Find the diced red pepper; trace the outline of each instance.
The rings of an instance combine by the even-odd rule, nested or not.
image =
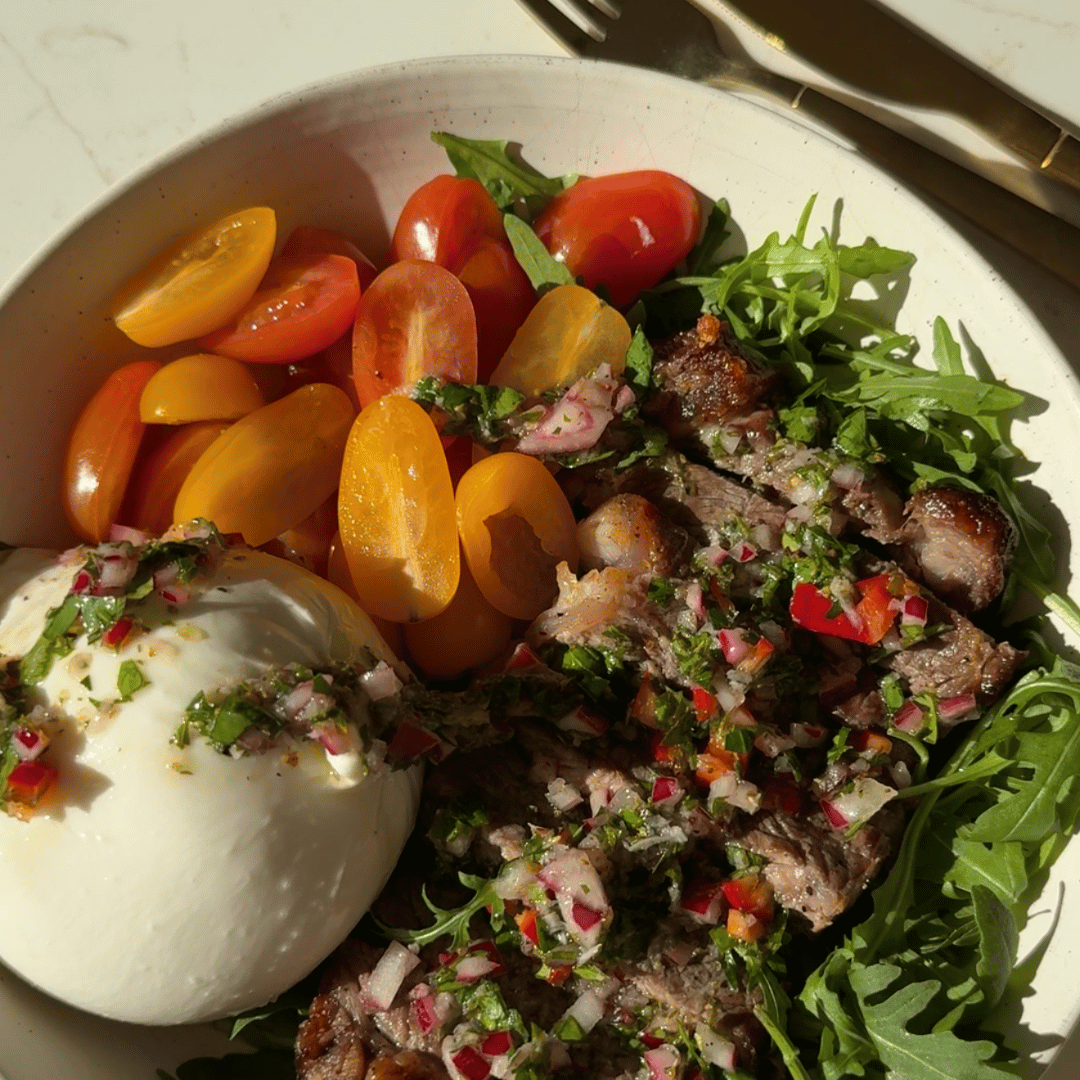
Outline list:
[[[719,706],[717,697],[702,686],[694,686],[693,691],[693,704],[698,723],[705,723],[717,715]]]
[[[756,872],[725,881],[722,886],[725,897],[732,908],[765,920],[771,919],[774,910],[772,888],[764,877]]]
[[[766,934],[768,927],[766,922],[753,914],[744,912],[732,907],[728,912],[726,923],[726,928],[729,934],[737,939],[748,942],[758,940]]]
[[[736,754],[721,748],[700,753],[696,756],[695,775],[698,782],[707,787],[714,781],[733,772],[741,773],[745,767],[747,755],[743,754]]]
[[[561,965],[551,968],[546,977],[546,981],[550,984],[556,986],[562,986],[569,979],[573,972],[573,966],[568,964],[566,965]]]
[[[662,804],[675,799],[681,792],[680,785],[674,777],[666,776],[659,776],[654,779],[650,795],[651,802]]]
[[[723,884],[719,882],[698,881],[687,887],[680,898],[680,906],[703,922],[712,925],[718,924],[723,911],[725,896]]]
[[[590,907],[575,899],[572,904],[572,918],[576,925],[583,931],[588,931],[600,923],[603,917],[602,913]]]
[[[734,605],[730,598],[723,591],[717,580],[714,578],[709,581],[709,591],[712,598],[720,609],[723,614],[730,614],[734,608]]]
[[[530,645],[521,641],[516,647],[504,667],[504,672],[516,672],[537,667],[547,667]]]
[[[861,597],[856,609],[864,625],[864,641],[868,644],[877,644],[894,624],[898,612],[890,586],[893,575],[881,574],[856,583]]]
[[[16,802],[32,806],[38,802],[59,775],[55,766],[39,760],[29,760],[18,763],[8,776],[6,794],[8,798]]]
[[[677,757],[677,751],[675,747],[667,745],[663,741],[663,733],[658,731],[652,738],[652,756],[655,761],[665,763],[674,761]]]
[[[768,639],[762,637],[752,646],[747,654],[737,665],[737,670],[744,673],[753,674],[760,670],[768,661],[776,649]]]
[[[763,798],[763,805],[766,810],[778,811],[784,814],[793,816],[801,813],[803,805],[802,793],[792,780],[786,777],[774,777],[768,781],[764,789]]]
[[[102,641],[107,647],[119,648],[133,631],[134,623],[130,617],[122,617],[103,634]]]
[[[874,755],[888,755],[892,749],[892,741],[882,733],[867,729],[850,731],[847,744],[857,752],[868,752]]]
[[[490,1065],[476,1049],[467,1045],[458,1050],[451,1056],[451,1060],[456,1069],[468,1080],[485,1080],[490,1074]]]
[[[811,631],[871,645],[877,644],[893,625],[897,612],[890,586],[893,575],[881,574],[855,583],[861,598],[854,608],[854,621],[845,611],[835,615],[829,615],[834,606],[833,601],[814,585],[807,582],[799,583],[793,592],[789,612],[796,623]]]
[[[527,909],[520,914],[516,916],[515,920],[521,935],[534,946],[539,946],[539,937],[537,925],[537,916],[535,910],[531,909]]]
[[[416,724],[406,721],[400,724],[389,745],[387,752],[392,757],[406,760],[417,757],[439,746],[439,739],[435,735]]]
[[[631,703],[628,712],[630,717],[645,726],[652,728],[657,728],[656,711],[656,703],[658,695],[650,675],[646,673],[643,677],[634,699]]]

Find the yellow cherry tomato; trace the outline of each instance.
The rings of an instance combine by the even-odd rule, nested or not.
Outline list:
[[[571,507],[557,482],[538,459],[517,453],[498,453],[477,462],[463,476],[457,487],[456,506],[459,532],[467,563],[481,593],[495,608],[515,618],[531,620],[548,607],[557,594],[556,566],[564,560],[576,572],[579,559],[576,524]]]
[[[149,533],[160,535],[172,524],[174,503],[185,479],[198,459],[229,426],[228,421],[206,421],[176,428],[147,458],[136,465],[129,488],[123,520]]]
[[[208,226],[199,227],[166,250],[118,291],[109,308],[117,327],[138,344],[148,347],[164,346],[206,334],[220,327],[253,296],[271,260],[276,236],[276,218],[272,208],[256,207],[229,214]]]
[[[239,533],[251,546],[260,546],[299,524],[333,493],[338,484],[342,457],[355,411],[346,393],[327,383],[312,383],[244,417],[226,430],[198,459],[181,488],[174,507],[174,522],[180,523],[201,516],[214,522],[223,533]]]
[[[546,293],[527,316],[491,377],[492,385],[513,387],[531,396],[538,396],[549,390],[561,388],[592,372],[602,363],[609,363],[614,376],[621,374],[632,335],[624,316],[589,290],[577,285],[562,285]]]
[[[439,614],[424,622],[405,624],[404,639],[411,661],[427,676],[440,679],[450,679],[477,668],[495,658],[509,643],[513,630],[513,619],[492,606],[479,590],[466,564],[462,566],[458,587],[448,607]]]
[[[360,605],[360,600],[355,587],[341,540],[340,532],[336,532],[330,545],[326,578],[340,588]],[[384,619],[376,615],[367,613],[397,658],[405,657],[404,649],[402,624]]]
[[[211,420],[236,420],[261,407],[266,403],[261,390],[249,370],[241,362],[212,354],[200,353],[178,359],[161,368],[147,383],[140,400],[140,417],[144,423],[179,425]]]
[[[337,497],[334,493],[301,522],[264,545],[262,549],[269,553],[300,565],[321,577],[327,577],[330,546],[337,533]]]
[[[339,525],[343,546],[358,598],[365,611],[395,622],[412,622],[434,616],[447,607],[457,587],[460,565],[452,483],[438,433],[428,414],[418,404],[396,394],[381,397],[362,410],[350,434],[342,468],[339,501]]]

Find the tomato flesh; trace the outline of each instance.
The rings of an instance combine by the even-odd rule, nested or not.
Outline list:
[[[209,420],[235,420],[265,405],[263,395],[251,373],[239,361],[204,353],[181,358],[165,365],[147,383],[140,400],[140,417],[144,423],[177,425]]]
[[[68,439],[63,466],[62,506],[66,516],[76,534],[84,540],[97,544],[107,538],[111,525],[116,522],[145,428],[140,416],[139,404],[144,388],[161,366],[157,361],[145,360],[126,365],[110,375],[80,413]]]
[[[508,245],[486,237],[481,239],[474,253],[463,266],[458,275],[468,292],[474,308],[477,328],[478,362],[477,381],[487,384],[518,330],[537,303],[536,291]]]
[[[379,275],[360,299],[353,331],[353,371],[359,403],[364,408],[391,391],[412,384],[425,375],[436,375],[450,381],[475,384],[477,368],[477,330],[472,305],[465,287],[452,273],[433,263],[409,259],[392,265]]]
[[[146,347],[158,347],[201,336],[219,328],[252,297],[269,264],[276,238],[276,219],[273,209],[256,207],[225,216],[209,226],[198,228],[169,248],[119,290],[109,308],[116,326],[135,342]]]
[[[174,521],[180,523],[199,516],[212,520],[223,533],[239,533],[251,546],[260,546],[299,524],[333,493],[337,486],[344,448],[355,413],[348,396],[330,384],[310,384],[242,418],[225,431],[199,458],[183,484],[175,502]]]
[[[478,462],[459,481],[456,496],[458,530],[469,568],[481,593],[493,607],[514,618],[531,620],[547,608],[557,594],[556,565],[564,560],[572,571],[576,571],[579,559],[576,525],[571,507],[554,477],[537,459],[518,453],[497,453]]]
[[[353,260],[356,265],[360,288],[365,290],[378,273],[377,268],[358,246],[342,234],[333,230],[306,226],[299,226],[290,233],[281,250],[281,256],[324,254],[333,254],[347,257]]]
[[[564,262],[576,277],[581,277],[589,288],[606,287],[616,307],[625,308],[645,289],[654,285],[688,255],[701,231],[701,210],[695,191],[681,179],[663,171],[648,170],[583,179],[553,198],[536,219],[534,229],[554,257]]]
[[[178,427],[144,460],[138,463],[132,476],[122,518],[123,522],[159,536],[172,524],[174,504],[183,484],[195,463],[209,447],[230,425],[228,421],[206,421]]]
[[[390,254],[392,263],[407,259],[419,259],[435,263],[457,274],[476,249],[479,241],[486,237],[506,243],[501,211],[483,185],[476,179],[441,175],[425,183],[410,196],[400,214],[391,243]]]
[[[615,378],[621,374],[632,335],[628,324],[620,313],[587,289],[576,285],[563,285],[550,290],[534,306],[490,378],[493,385],[514,387],[530,396],[538,396],[549,390],[560,389],[591,373],[602,363],[609,364]]]
[[[448,606],[458,586],[460,564],[452,485],[440,438],[428,414],[416,403],[397,394],[380,398],[363,409],[349,436],[342,467],[338,526],[356,594],[366,612],[397,622],[411,622],[433,617]]]
[[[355,261],[344,256],[331,254],[312,254],[279,257],[271,263],[255,294],[225,325],[199,340],[203,349],[239,360],[261,363],[286,363],[310,356],[329,346],[346,332],[353,322],[360,297],[360,288]]]
[[[411,661],[427,676],[440,679],[450,679],[477,668],[495,658],[510,642],[513,630],[513,619],[492,606],[479,590],[466,565],[462,565],[457,590],[446,609],[427,621],[405,624],[404,639]]]

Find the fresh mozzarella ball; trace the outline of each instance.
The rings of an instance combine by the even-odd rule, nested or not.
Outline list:
[[[80,638],[29,696],[52,712],[48,760],[60,770],[54,789],[28,822],[0,815],[0,959],[25,979],[63,1001],[103,1016],[146,1024],[177,1024],[214,1018],[264,1003],[303,977],[343,940],[386,882],[413,824],[419,799],[420,772],[331,766],[331,757],[315,740],[289,741],[276,749],[239,758],[220,753],[198,734],[183,750],[170,742],[187,706],[199,692],[227,687],[293,661],[317,670],[358,658],[364,645],[384,659],[393,659],[370,621],[342,591],[298,567],[259,552],[236,548],[223,556],[209,587],[172,613],[161,603],[138,611],[149,631],[133,636],[118,652]],[[14,552],[0,569],[0,656],[23,656],[42,631],[46,612],[64,599],[77,569],[40,553]],[[123,660],[136,660],[150,684],[119,702],[117,676]]]

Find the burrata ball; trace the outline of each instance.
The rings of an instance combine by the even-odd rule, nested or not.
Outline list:
[[[137,604],[141,629],[116,648],[80,637],[26,693],[25,708],[40,706],[47,712],[48,760],[58,771],[53,787],[28,821],[0,813],[0,958],[14,972],[57,999],[102,1016],[144,1024],[176,1024],[212,1019],[267,1002],[306,975],[342,941],[381,890],[413,825],[419,799],[420,769],[396,770],[363,758],[363,748],[331,754],[317,739],[278,738],[260,753],[225,752],[197,732],[184,747],[174,740],[186,709],[199,693],[212,694],[291,663],[322,671],[373,657],[394,660],[368,618],[342,591],[295,565],[256,551],[236,547],[222,554],[208,581],[191,588],[182,605],[172,607],[155,594]],[[42,552],[16,551],[0,567],[0,654],[7,660],[24,656],[41,634],[48,612],[62,604],[80,567]],[[121,666],[134,660],[142,684],[123,701]]]

